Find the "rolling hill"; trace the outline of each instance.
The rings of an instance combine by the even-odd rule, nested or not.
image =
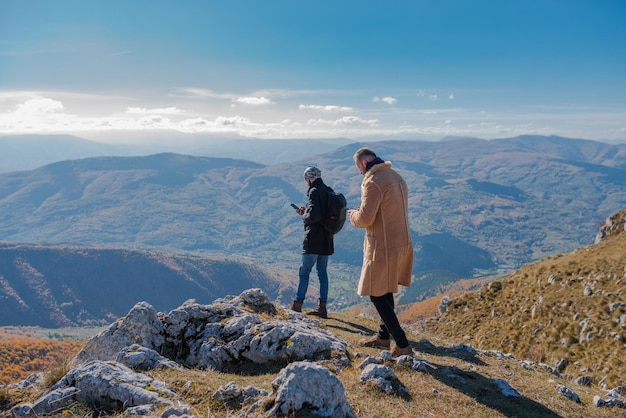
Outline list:
[[[57,247],[16,245],[0,243],[0,326],[11,325],[33,325],[50,328],[70,326],[90,326],[107,324],[123,315],[139,300],[146,300],[161,311],[171,310],[190,298],[202,303],[207,303],[230,294],[237,294],[248,288],[261,287],[276,298],[279,285],[278,278],[250,264],[228,260],[186,255],[176,255],[145,251],[78,247]]]
[[[242,160],[166,153],[137,157],[98,157],[57,162],[29,171],[0,174],[0,241],[54,245],[77,245],[139,249],[246,258],[294,276],[299,261],[302,235],[302,223],[289,207],[290,202],[303,203],[306,190],[301,174],[305,166],[313,163],[322,169],[324,181],[347,196],[349,206],[358,206],[361,177],[353,166],[352,155],[360,146],[371,146],[383,158],[391,161],[409,184],[411,225],[415,246],[415,285],[402,296],[402,304],[436,295],[438,289],[459,279],[501,274],[540,259],[590,244],[594,232],[605,217],[626,206],[626,146],[569,138],[526,136],[489,141],[473,138],[455,138],[440,142],[396,141],[348,144],[333,151],[291,163],[263,164]],[[336,238],[336,252],[331,261],[331,298],[335,308],[348,306],[359,301],[354,291],[354,279],[360,269],[363,231],[348,225]]]

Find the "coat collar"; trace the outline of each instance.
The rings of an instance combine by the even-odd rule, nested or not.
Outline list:
[[[391,163],[390,161],[385,161],[385,162],[372,166],[364,175],[364,179],[371,177],[375,173],[381,169],[390,168],[392,164]]]

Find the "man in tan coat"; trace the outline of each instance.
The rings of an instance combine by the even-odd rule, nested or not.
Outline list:
[[[412,277],[413,255],[413,248],[408,219],[408,188],[401,176],[391,168],[391,163],[383,161],[370,148],[361,148],[354,155],[355,164],[364,177],[361,186],[361,205],[355,210],[349,210],[348,214],[351,222],[355,227],[366,228],[364,246],[363,263],[357,293],[362,296],[369,296],[381,319],[380,328],[377,334],[370,338],[359,341],[361,346],[390,349],[390,337],[394,338],[396,344],[391,352],[393,357],[412,354],[412,350],[395,313],[395,306],[393,294],[398,292],[398,285],[410,286]]]

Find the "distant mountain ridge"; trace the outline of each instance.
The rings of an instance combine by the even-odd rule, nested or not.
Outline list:
[[[58,247],[15,245],[0,242],[0,326],[11,325],[34,325],[51,328],[67,326],[87,326],[107,324],[122,316],[139,300],[146,300],[162,312],[172,309],[189,299],[195,299],[200,303],[207,303],[230,294],[237,294],[248,288],[262,287],[269,294],[276,298],[279,282],[259,268],[241,262],[186,255],[175,255],[156,252],[78,247]]]
[[[264,164],[273,164],[296,161],[309,156],[311,148],[320,152],[327,152],[354,141],[343,138],[319,139],[309,139],[305,141],[294,139],[280,139],[276,140],[206,135],[195,135],[170,133],[166,135],[153,132],[148,138],[144,138],[138,143],[121,143],[111,144],[89,140],[71,135],[12,135],[0,136],[0,173],[30,170],[55,162],[102,156],[142,156],[161,153],[173,153],[248,160]]]
[[[120,247],[247,257],[256,263],[272,265],[276,270],[298,267],[303,225],[288,204],[305,202],[306,186],[302,180],[302,170],[313,161],[321,168],[325,182],[346,195],[349,207],[359,205],[361,177],[354,167],[351,155],[361,146],[370,146],[402,174],[409,185],[410,219],[415,245],[415,286],[403,294],[403,303],[428,297],[439,286],[463,278],[502,273],[541,258],[589,244],[598,226],[606,216],[626,206],[626,146],[563,138],[524,136],[490,141],[468,138],[439,142],[395,141],[350,144],[294,163],[262,164],[239,160],[165,153],[141,157],[101,157],[59,162],[35,170],[0,174],[0,239],[7,242]],[[331,297],[344,307],[356,302],[353,283],[362,259],[363,231],[348,225],[336,238],[336,252],[333,257]]]

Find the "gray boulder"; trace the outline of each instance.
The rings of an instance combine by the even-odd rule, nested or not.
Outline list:
[[[564,396],[568,399],[577,403],[581,403],[581,401],[579,395],[563,385],[557,385],[556,389],[558,393],[559,393]]]
[[[51,388],[50,392],[41,397],[33,404],[21,404],[12,409],[13,417],[31,417],[52,414],[68,407],[73,403],[77,402],[90,405],[96,409],[108,413],[115,411],[123,411],[130,407],[142,405],[169,405],[173,402],[164,396],[175,397],[175,393],[166,388],[164,384],[143,374],[137,373],[122,364],[95,360],[71,371]]]
[[[148,371],[148,370],[169,368],[182,369],[182,366],[175,362],[162,356],[155,351],[137,344],[134,344],[129,347],[123,348],[117,355],[116,361],[136,370]]]
[[[305,411],[310,414],[322,417],[357,418],[345,397],[345,390],[340,380],[326,368],[316,363],[303,361],[291,363],[282,370],[272,384],[274,391],[274,405],[264,416],[292,416]],[[259,400],[244,416],[257,409],[264,400]]]
[[[119,352],[126,347],[136,344],[159,352],[164,342],[163,325],[159,318],[155,309],[148,302],[138,302],[125,317],[115,322],[106,329],[90,339],[83,348],[71,362],[76,366],[92,360],[115,360]]]
[[[372,363],[365,366],[360,378],[360,382],[374,385],[374,386],[379,388],[385,392],[403,397],[407,397],[409,394],[409,390],[401,383],[393,370],[388,366]]]

